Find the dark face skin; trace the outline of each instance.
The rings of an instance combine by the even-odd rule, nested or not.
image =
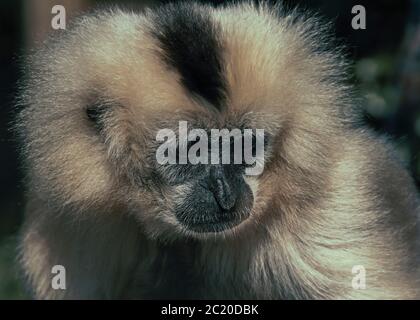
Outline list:
[[[249,186],[244,179],[246,164],[192,164],[188,162],[187,164],[166,164],[158,167],[157,169],[160,180],[171,186],[177,186],[188,185],[187,191],[174,207],[174,214],[178,222],[189,230],[200,233],[211,232],[220,232],[232,228],[248,218],[253,205],[253,195]],[[233,139],[231,139],[231,160],[233,163]],[[221,159],[222,146],[220,141],[219,150]],[[188,147],[191,147],[196,142],[190,142]],[[211,152],[211,145],[209,144],[209,155]]]
[[[201,173],[189,181],[193,185],[191,193],[186,197],[184,201],[175,207],[175,215],[178,221],[190,230],[197,232],[219,232],[233,227],[237,225],[248,217],[253,204],[253,196],[250,188],[245,182],[241,170],[233,165],[206,165]]]

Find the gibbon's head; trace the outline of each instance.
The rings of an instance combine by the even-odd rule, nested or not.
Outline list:
[[[342,108],[346,103],[347,90],[341,83],[342,61],[325,48],[325,28],[320,28],[316,20],[263,5],[244,4],[217,8],[189,3],[183,3],[137,13],[115,10],[93,14],[81,18],[71,30],[61,31],[31,58],[27,79],[22,89],[22,104],[26,105],[20,116],[20,131],[23,137],[30,189],[50,206],[70,209],[77,215],[131,214],[136,217],[149,235],[163,239],[185,235],[198,237],[236,234],[247,227],[255,227],[277,202],[298,199],[302,205],[311,199],[305,193],[310,180],[321,184],[324,163],[323,152],[340,121]],[[156,139],[160,129],[169,129],[178,134],[180,121],[186,121],[189,129],[263,129],[264,133],[264,171],[258,176],[246,176],[244,164],[159,164],[155,155],[163,142]],[[190,142],[185,148],[192,148],[194,144]],[[316,195],[316,189],[307,194]]]

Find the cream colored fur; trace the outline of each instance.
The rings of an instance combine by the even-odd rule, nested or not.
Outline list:
[[[224,114],[217,115],[205,108],[182,88],[177,73],[165,67],[158,54],[161,50],[155,40],[145,31],[152,23],[149,14],[126,13],[116,10],[82,17],[75,27],[48,41],[41,50],[31,57],[27,78],[22,90],[21,103],[26,106],[19,117],[18,126],[24,142],[23,156],[27,169],[28,201],[21,245],[21,259],[24,272],[35,298],[43,299],[106,298],[151,298],[170,297],[193,298],[336,299],[411,299],[420,297],[418,230],[419,201],[412,179],[399,161],[390,144],[358,123],[354,116],[358,112],[351,91],[344,81],[346,68],[339,55],[330,50],[321,51],[325,42],[324,29],[319,27],[317,19],[299,18],[297,13],[277,15],[273,8],[244,4],[215,9],[206,6],[215,24],[219,25],[224,46],[223,59],[230,93]],[[273,150],[260,177],[247,179],[254,193],[255,201],[250,218],[234,229],[219,234],[193,235],[178,225],[171,212],[175,200],[182,192],[155,186],[152,175],[154,156],[152,142],[161,123],[170,125],[194,113],[200,113],[205,121],[225,121],[240,116],[248,117],[255,126],[262,125],[276,133]],[[102,141],[89,122],[84,111],[86,103],[98,96],[119,107],[107,120],[106,139]],[[67,290],[51,289],[51,267],[57,264],[65,266],[67,274]],[[352,289],[352,268],[355,264],[366,267],[366,290]]]

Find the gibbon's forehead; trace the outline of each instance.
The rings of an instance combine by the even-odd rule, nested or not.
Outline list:
[[[104,83],[101,89],[110,94],[111,98],[119,99],[131,109],[139,112],[140,117],[154,114],[149,112],[155,110],[161,114],[168,112],[207,110],[216,110],[220,113],[245,113],[249,111],[262,111],[271,114],[281,115],[277,105],[281,102],[283,111],[287,109],[287,105],[298,105],[302,101],[299,88],[289,84],[293,83],[306,87],[305,96],[309,96],[310,90],[299,77],[299,71],[305,70],[304,61],[295,54],[296,35],[287,28],[287,23],[280,21],[271,8],[247,5],[217,8],[190,3],[172,4],[147,11],[144,15],[131,13],[110,14],[106,25],[107,29],[100,33],[88,32],[102,40],[94,38],[90,40],[93,44],[100,44],[91,56],[91,64],[94,68],[91,74],[95,74],[94,83]],[[297,73],[295,67],[301,68]]]
[[[279,31],[274,18],[267,7],[258,9],[249,5],[217,9],[207,6],[186,3],[178,5],[167,5],[156,10],[152,16],[152,29],[151,34],[160,50],[159,58],[171,70],[179,76],[179,81],[186,93],[202,98],[218,110],[222,112],[230,109],[240,109],[260,107],[267,103],[271,97],[278,78],[276,73],[279,65],[277,58],[280,53],[276,45],[271,45],[277,41],[272,33]]]

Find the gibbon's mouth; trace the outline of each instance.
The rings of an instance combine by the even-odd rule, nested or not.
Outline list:
[[[225,231],[233,228],[237,226],[244,221],[249,217],[249,212],[241,212],[240,216],[237,212],[228,211],[222,211],[210,217],[202,217],[199,219],[183,219],[178,218],[178,221],[187,229],[194,232],[201,233],[216,233]]]

